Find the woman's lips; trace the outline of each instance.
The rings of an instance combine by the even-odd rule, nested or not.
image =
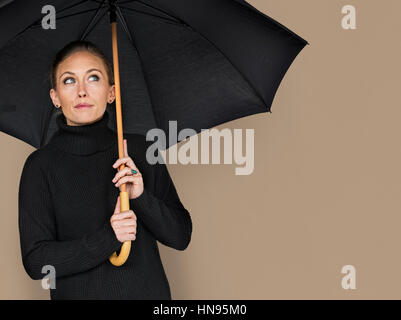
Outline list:
[[[89,104],[77,104],[79,105],[74,106],[79,109],[84,108],[88,108],[93,106]]]

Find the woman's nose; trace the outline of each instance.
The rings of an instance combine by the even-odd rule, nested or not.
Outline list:
[[[79,90],[78,93],[79,97],[86,97],[87,94],[86,91],[85,85],[84,84],[79,86]]]

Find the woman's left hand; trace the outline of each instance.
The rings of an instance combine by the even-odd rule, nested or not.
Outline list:
[[[118,159],[113,165],[114,168],[118,169],[121,164],[125,165],[124,169],[119,170],[112,181],[116,187],[120,187],[124,182],[126,186],[126,191],[127,191],[130,199],[134,199],[140,196],[144,190],[144,186],[142,176],[135,164],[133,160],[129,157],[127,147],[127,142],[124,138],[124,158]],[[131,170],[136,170],[137,173],[133,174]]]

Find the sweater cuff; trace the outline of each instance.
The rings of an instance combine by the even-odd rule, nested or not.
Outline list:
[[[89,248],[100,248],[107,256],[112,254],[113,252],[117,251],[121,248],[122,244],[117,238],[113,229],[109,221],[107,221],[102,227],[93,234],[87,237],[87,244]]]
[[[130,209],[134,211],[134,212],[139,210],[141,212],[146,212],[149,207],[149,201],[153,200],[151,199],[152,195],[148,193],[147,189],[145,187],[141,195],[138,197],[134,199],[129,199],[130,207]]]

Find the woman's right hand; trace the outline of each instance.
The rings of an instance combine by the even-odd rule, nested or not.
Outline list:
[[[120,196],[119,196],[115,207],[114,214],[111,216],[110,221],[112,227],[118,240],[123,243],[123,242],[131,240],[135,240],[136,236],[136,216],[132,210],[125,211],[120,213]]]

